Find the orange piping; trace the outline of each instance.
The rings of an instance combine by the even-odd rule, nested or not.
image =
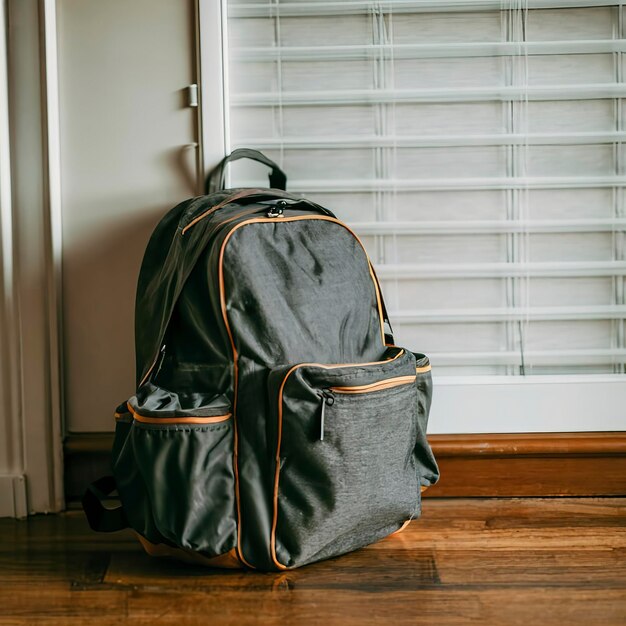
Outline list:
[[[213,206],[202,214],[198,216],[182,229],[182,235],[184,235],[187,231],[198,222],[205,218],[219,209],[235,200],[251,195],[259,193],[260,189],[248,189],[236,193],[228,197],[216,205]]]
[[[233,463],[235,479],[235,493],[237,516],[237,549],[238,558],[246,565],[252,568],[253,566],[246,561],[241,548],[241,512],[239,482],[238,465],[238,432],[236,414],[237,407],[238,377],[238,354],[228,320],[226,309],[223,269],[223,259],[226,244],[237,228],[247,222],[241,222],[234,227],[226,236],[221,246],[218,264],[218,282],[220,297],[220,305],[225,326],[229,339],[232,351],[233,359],[233,378],[234,376],[233,398],[234,442],[233,459]]]
[[[431,366],[430,364],[422,367],[416,367],[416,372],[417,374],[426,372],[431,371]]]
[[[279,389],[278,402],[278,424],[276,462],[276,466],[274,483],[273,510],[273,519],[270,544],[272,560],[279,569],[288,569],[288,567],[278,562],[276,552],[276,532],[278,509],[278,492],[280,469],[280,451],[282,439],[282,398],[285,385],[289,377],[296,369],[306,366],[314,366],[326,369],[332,369],[350,366],[368,366],[392,362],[403,354],[404,350],[401,349],[393,358],[376,362],[344,364],[328,365],[313,363],[305,363],[294,365],[286,374]]]
[[[137,415],[139,414],[134,414],[134,419],[139,422],[153,424],[209,424],[220,423],[228,420],[233,415],[229,413],[224,415],[211,417],[191,417],[153,418]]]
[[[397,534],[405,530],[412,520],[413,519],[409,519],[404,522],[401,527],[389,535],[390,536]],[[420,493],[423,493],[427,488],[428,490],[428,486],[421,485],[420,488]]]
[[[155,424],[210,424],[223,422],[228,420],[233,415],[230,413],[216,416],[172,417],[163,418],[155,417],[150,417],[141,415],[133,408],[129,406],[130,410],[135,420],[142,423]]]
[[[233,408],[234,430],[234,452],[233,456],[235,477],[236,498],[238,527],[237,550],[240,560],[249,567],[254,568],[244,558],[241,547],[241,516],[238,469],[238,434],[236,414],[237,404],[238,376],[238,355],[229,323],[226,308],[223,269],[223,259],[226,246],[231,237],[240,227],[253,223],[276,223],[276,218],[254,218],[236,224],[226,236],[221,246],[218,264],[218,281],[220,296],[220,305],[225,326],[231,346],[233,356],[234,390]],[[384,325],[380,295],[368,255],[362,243],[356,234],[348,227],[337,219],[328,216],[314,215],[281,218],[280,223],[304,220],[320,220],[333,222],[343,227],[353,235],[365,253],[368,263],[368,268],[374,284],[379,314],[382,342],[385,346],[384,333]],[[272,557],[276,565],[285,569],[287,568],[279,564],[275,558],[275,546],[271,546],[273,553]],[[186,229],[210,213],[206,212],[187,226]],[[275,520],[272,532],[275,535]],[[401,352],[393,358],[400,357]],[[231,196],[231,200],[236,198]]]
[[[380,381],[366,385],[356,386],[351,386],[329,387],[330,391],[343,394],[357,394],[368,393],[391,388],[408,384],[415,381],[417,375],[410,375],[408,376],[397,377]]]
[[[396,531],[392,532],[390,536],[400,533],[404,530],[405,530],[412,520],[410,519],[408,520],[407,520],[402,524],[400,528],[399,527]]]

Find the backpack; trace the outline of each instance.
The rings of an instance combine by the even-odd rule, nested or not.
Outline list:
[[[421,513],[421,491],[436,482],[440,473],[425,435],[432,394],[431,368],[427,356],[395,345],[376,273],[359,238],[327,208],[286,191],[286,176],[277,165],[259,152],[240,148],[224,159],[208,176],[207,194],[184,201],[164,215],[149,240],[139,275],[136,302],[136,394],[117,408],[111,475],[93,482],[84,494],[83,507],[93,530],[110,531],[130,527],[150,555],[167,555],[210,566],[284,570],[347,553],[400,531]],[[270,166],[270,189],[222,189],[226,163],[246,156]],[[121,506],[112,510],[103,504],[116,489]]]

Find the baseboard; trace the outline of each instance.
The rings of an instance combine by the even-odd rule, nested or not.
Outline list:
[[[586,433],[553,433],[434,435],[429,438],[441,470],[441,478],[438,484],[427,491],[428,495],[436,497],[517,496],[626,496],[626,432],[590,432]]]
[[[27,505],[26,480],[25,475],[0,475],[0,517],[25,518],[28,512]]]
[[[593,496],[626,496],[626,432],[594,432],[588,433],[462,434],[456,435],[431,435],[429,439],[441,471],[441,478],[438,484],[427,490],[424,495],[429,497]],[[88,483],[103,474],[109,473],[112,435],[107,433],[87,434],[74,432],[65,439],[65,475],[66,499],[79,499]]]

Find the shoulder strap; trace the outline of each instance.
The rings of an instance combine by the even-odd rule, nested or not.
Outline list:
[[[374,269],[373,264],[369,263],[379,292],[382,312],[384,328],[385,344],[388,345],[395,345],[393,334],[393,330],[390,322],[381,287],[380,282]]]
[[[129,527],[125,513],[121,506],[114,508],[106,508],[103,503],[107,496],[116,490],[116,484],[113,476],[104,476],[89,485],[82,499],[82,505],[90,526],[94,531],[107,532],[111,532],[121,530]]]

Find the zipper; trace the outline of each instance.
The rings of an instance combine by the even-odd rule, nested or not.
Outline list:
[[[227,197],[216,205],[213,206],[195,218],[182,229],[181,234],[184,236],[186,232],[198,222],[204,219],[224,206],[238,199],[248,196],[257,194],[263,190],[258,189],[245,189]]]
[[[166,344],[163,344],[160,350],[160,355],[158,359],[158,365],[156,365],[154,376],[153,377],[153,381],[158,376],[164,363],[165,357]]]
[[[384,380],[366,385],[356,386],[337,386],[324,389],[318,390],[317,394],[320,398],[321,402],[320,417],[320,441],[324,441],[325,419],[326,406],[332,406],[335,402],[335,394],[360,394],[374,392],[399,386],[410,384],[416,380],[416,375],[408,375]]]
[[[230,419],[233,414],[229,413],[223,415],[204,417],[170,417],[166,418],[158,417],[149,417],[133,412],[133,417],[135,421],[142,423],[156,425],[177,425],[192,424],[201,425],[214,424],[224,422]]]
[[[288,205],[287,201],[283,200],[279,200],[275,205],[269,208],[266,213],[266,218],[280,218],[284,216],[284,210]]]
[[[327,390],[331,392],[345,394],[357,394],[368,393],[403,385],[411,383],[415,381],[417,375],[408,375],[384,380],[366,385],[356,386],[350,386],[332,387]]]

